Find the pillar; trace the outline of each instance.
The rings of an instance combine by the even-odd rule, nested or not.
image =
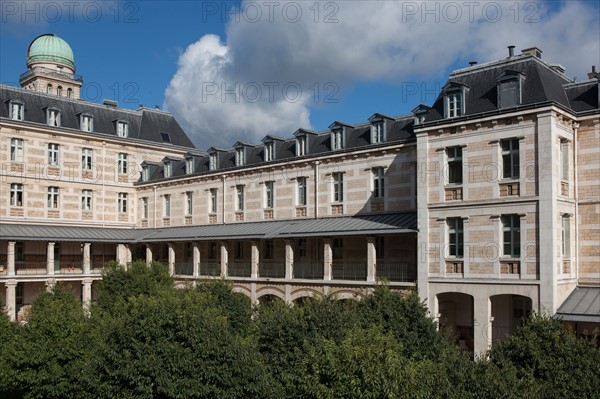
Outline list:
[[[252,240],[251,245],[251,278],[255,279],[258,278],[259,274],[259,260],[260,255],[259,253],[258,242]]]
[[[376,275],[376,259],[377,257],[376,252],[376,245],[375,247],[376,237],[367,237],[367,282],[374,282]]]
[[[168,243],[168,266],[170,275],[174,275],[175,273],[175,251],[174,244],[170,243]]]
[[[474,330],[474,352],[475,356],[480,356],[491,347],[492,331],[491,308],[490,298],[485,294],[478,296],[474,296],[473,306],[474,308],[474,318],[473,322]]]
[[[55,243],[53,242],[48,242],[47,247],[47,274],[50,275],[54,275],[55,269],[54,271],[55,266],[54,251]]]
[[[199,245],[196,241],[192,244],[193,248],[193,255],[192,253],[193,259],[193,276],[197,278],[200,274],[200,261],[201,263],[200,254],[200,250]]]
[[[84,243],[83,246],[83,274],[89,274],[91,271],[91,244],[89,243]]]
[[[16,319],[16,290],[17,282],[12,280],[5,283],[6,287],[6,308],[7,314],[12,322]]]
[[[221,276],[223,277],[227,277],[228,273],[227,266],[228,268],[228,254],[227,243],[225,242],[220,242],[220,250],[221,272]]]
[[[285,243],[285,278],[289,280],[293,278],[293,266],[294,258],[293,241],[291,240],[286,240]]]
[[[332,274],[333,252],[333,240],[329,238],[323,240],[324,244],[323,248],[324,252],[323,260],[324,264],[324,280],[332,280]]]
[[[146,249],[146,261],[147,265],[150,265],[153,261],[153,253],[152,244],[147,244],[145,245]]]
[[[15,248],[16,242],[12,241],[8,242],[7,255],[7,275],[10,276],[14,276],[15,274]]]
[[[125,244],[118,244],[117,247],[117,262],[121,265],[126,266],[130,261],[131,263],[131,252],[129,246]]]
[[[84,279],[82,282],[82,298],[84,310],[87,312],[89,309],[91,303],[92,297],[91,293],[92,287],[92,279]]]
[[[53,279],[48,279],[45,283],[46,288],[46,292],[51,292],[54,288],[56,284],[56,279],[52,278]]]

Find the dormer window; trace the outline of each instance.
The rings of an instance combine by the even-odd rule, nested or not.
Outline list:
[[[171,141],[169,133],[161,132],[160,134],[162,142],[169,143],[171,143]]]
[[[190,157],[188,158],[186,158],[186,174],[193,174],[194,172],[194,158]]]
[[[374,123],[371,127],[371,143],[374,144],[379,143],[383,143],[385,140],[385,122],[383,121],[382,121]]]
[[[209,170],[212,171],[216,170],[218,166],[218,154],[216,153],[211,153],[209,156]]]
[[[271,140],[271,142],[266,142],[264,146],[264,161],[267,162],[274,160],[275,156],[274,144]]]
[[[172,175],[172,163],[169,161],[165,161],[163,169],[165,178],[170,178]]]
[[[344,147],[343,127],[339,129],[333,130],[331,134],[331,146],[332,150],[340,150],[344,148]]]
[[[235,158],[235,162],[236,166],[243,166],[245,163],[245,149],[242,147],[236,149]]]
[[[149,179],[149,169],[147,165],[143,165],[141,175],[142,181],[148,181]]]
[[[515,71],[507,70],[498,77],[498,108],[501,109],[513,107],[521,104],[521,82],[524,76],[520,73]]]
[[[23,121],[24,119],[24,104],[19,101],[13,101],[15,100],[11,101],[10,102],[9,108],[10,112],[10,119],[19,121]]]
[[[127,121],[122,120],[118,120],[116,123],[116,133],[118,137],[128,137],[128,128],[129,126]]]
[[[452,118],[459,117],[465,114],[465,91],[469,88],[465,85],[458,83],[452,82],[443,87],[444,97],[444,112],[445,118]]]
[[[423,104],[421,104],[415,108],[411,111],[414,115],[414,125],[420,125],[424,123],[425,123],[427,115],[431,108]]]
[[[59,127],[61,124],[60,112],[58,108],[52,107],[51,107],[47,109],[47,124],[50,126],[55,127]]]
[[[298,136],[296,139],[296,155],[298,156],[302,156],[307,155],[308,151],[307,147],[307,143],[308,141],[306,136]]]
[[[84,113],[80,115],[80,127],[82,131],[87,132],[92,132],[93,130],[93,116],[88,113]]]

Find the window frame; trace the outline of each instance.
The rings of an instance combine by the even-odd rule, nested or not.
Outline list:
[[[9,114],[10,112],[9,118],[14,121],[24,121],[24,117],[25,107],[23,102],[19,100],[10,100],[9,105]],[[18,109],[17,117],[15,119],[15,108],[14,110],[15,105]]]
[[[81,153],[82,170],[92,170],[93,164],[93,149],[89,148],[85,147],[87,148],[82,148]]]
[[[268,209],[273,209],[274,207],[274,182],[272,181],[266,181],[264,185],[265,185],[265,208]]]
[[[50,186],[47,190],[47,209],[59,209],[59,202],[60,188],[56,186]]]
[[[464,90],[458,89],[454,89],[446,92],[444,99],[445,118],[456,118],[465,115]]]
[[[172,176],[172,162],[170,161],[165,161],[163,165],[163,172],[164,178],[171,178]]]
[[[386,121],[382,120],[381,121],[377,121],[372,124],[371,127],[371,144],[375,144],[384,143],[385,141],[385,122]]]
[[[518,138],[509,138],[500,140],[500,147],[502,162],[502,175],[503,179],[512,180],[518,180],[520,177],[520,143]],[[508,147],[506,150],[504,144],[508,142]],[[507,168],[507,163],[508,161],[509,167]],[[514,145],[516,142],[516,150]],[[511,172],[507,174],[507,170]]]
[[[93,210],[93,191],[89,189],[83,189],[81,192],[81,207],[82,211],[87,212],[89,212]]]
[[[128,209],[128,194],[126,193],[121,192],[119,193],[118,194],[118,212],[119,214],[123,214],[127,213]]]
[[[307,178],[304,176],[299,176],[296,180],[297,184],[296,185],[296,206],[306,206],[307,204]]]
[[[296,139],[296,156],[304,156],[308,154],[308,148],[307,146],[308,140],[307,136],[303,135],[304,136],[297,136]]]
[[[275,158],[275,146],[273,141],[269,141],[264,143],[264,161],[267,162],[273,161]]]
[[[171,194],[164,194],[163,197],[163,218],[170,218],[171,216]]]
[[[193,157],[189,157],[187,158],[186,159],[186,174],[189,175],[194,173],[194,159]]]
[[[520,220],[520,216],[517,214],[507,214],[501,216],[502,232],[502,254],[506,257],[519,258],[521,254]],[[508,234],[508,240],[506,239]]]
[[[331,131],[331,147],[332,151],[344,150],[345,146],[344,133],[344,129],[342,128],[338,128]]]
[[[48,153],[48,162],[49,166],[55,166],[55,167],[59,166],[60,162],[60,145],[56,143],[48,143],[47,149]]]
[[[570,215],[562,215],[561,220],[561,256],[564,258],[570,258],[571,254],[571,226]]]
[[[117,136],[121,138],[125,138],[129,137],[129,122],[126,120],[122,119],[118,119],[115,123],[115,132]]]
[[[118,153],[118,159],[117,166],[118,174],[123,175],[129,174],[128,173],[128,154],[126,153]]]
[[[464,258],[464,221],[462,217],[451,217],[446,220],[447,225],[448,251],[447,253],[449,257],[458,258]]]
[[[218,154],[216,153],[213,153],[209,154],[209,169],[210,171],[214,171],[218,169]]]
[[[10,195],[9,202],[11,207],[23,207],[24,191],[24,185],[21,183],[12,183],[10,187]]]
[[[94,117],[91,113],[85,112],[81,114],[80,115],[80,127],[81,131],[86,132],[93,132],[94,130]],[[87,126],[86,126],[85,122],[87,119]],[[84,127],[88,127],[86,128],[88,129],[84,128]]]
[[[210,188],[209,191],[209,213],[211,214],[215,214],[217,213],[218,205],[218,189],[216,188]]]
[[[451,147],[446,147],[446,164],[448,169],[447,180],[447,184],[459,185],[463,184],[463,150],[462,146],[455,146]]]
[[[241,147],[235,150],[235,165],[239,167],[240,166],[244,166],[245,164],[245,148]]]
[[[185,216],[192,216],[193,214],[193,192],[191,191],[186,191],[185,194],[186,198],[184,199],[186,200],[185,205]]]
[[[149,215],[148,197],[142,197],[142,220],[147,220]]]
[[[372,169],[372,197],[376,199],[381,199],[385,198],[385,171],[384,167],[376,167]]]
[[[59,108],[54,106],[53,106],[46,108],[46,124],[51,127],[61,127],[61,112]],[[53,122],[55,123],[50,123]]]
[[[236,195],[235,208],[236,212],[243,212],[245,207],[245,186],[243,185],[236,185],[235,187],[236,191]]]
[[[11,138],[10,147],[10,162],[22,163],[24,159],[24,140],[20,138]]]
[[[332,175],[332,203],[344,203],[344,172],[333,172]]]

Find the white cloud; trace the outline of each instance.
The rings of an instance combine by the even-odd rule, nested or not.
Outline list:
[[[334,87],[325,85],[332,83],[342,91],[356,83],[386,79],[392,84],[410,80],[445,79],[450,66],[456,62],[476,61],[485,62],[507,57],[506,45],[517,44],[517,50],[532,46],[541,47],[545,61],[563,63],[569,75],[584,78],[587,71],[600,57],[597,39],[600,34],[596,7],[589,3],[570,1],[549,6],[545,3],[522,2],[516,7],[514,2],[438,2],[362,1],[320,2],[316,8],[314,2],[271,2],[273,12],[270,16],[268,2],[244,2],[238,20],[234,18],[228,23],[226,43],[221,43],[217,36],[207,35],[188,47],[179,59],[179,68],[166,91],[166,105],[202,149],[212,145],[230,146],[237,140],[257,142],[267,133],[291,134],[298,127],[310,127],[309,111],[314,102],[323,102],[325,94],[331,93]],[[303,94],[294,102],[289,101],[299,86]],[[267,88],[270,81],[278,84],[271,94]],[[223,93],[226,88],[237,92],[238,96]],[[287,100],[282,92],[284,87],[289,88]],[[302,16],[296,19],[298,6],[302,11]],[[262,17],[256,18],[255,10],[260,10]],[[257,87],[262,90],[259,97],[255,91]]]

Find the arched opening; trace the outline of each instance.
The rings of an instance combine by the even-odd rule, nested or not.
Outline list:
[[[282,299],[277,296],[273,294],[267,294],[258,298],[258,301],[259,305],[267,305],[274,302],[278,301],[282,301]]]
[[[497,341],[504,339],[510,336],[516,329],[522,325],[523,319],[531,314],[532,308],[532,302],[531,298],[519,295],[506,294],[502,295],[495,295],[490,298],[492,319],[492,345]]]
[[[440,330],[445,331],[456,343],[461,349],[473,351],[474,347],[473,308],[473,297],[467,294],[451,292],[452,293],[443,293],[437,295],[438,305],[438,320]]]

